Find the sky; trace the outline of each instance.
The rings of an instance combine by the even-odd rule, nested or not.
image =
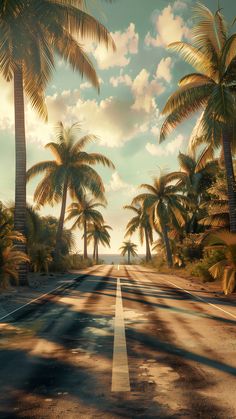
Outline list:
[[[169,43],[182,40],[191,43],[192,7],[196,2],[189,0],[116,0],[112,3],[101,1],[87,0],[91,13],[108,28],[116,44],[116,52],[91,43],[86,40],[82,41],[85,49],[91,57],[100,79],[101,89],[100,94],[92,87],[88,81],[72,71],[68,65],[58,58],[56,70],[46,92],[46,100],[49,116],[48,124],[43,123],[26,102],[27,163],[28,168],[39,161],[50,159],[51,155],[44,147],[46,143],[53,140],[54,127],[58,120],[67,125],[80,121],[82,133],[91,133],[99,137],[98,143],[88,146],[86,151],[95,151],[103,153],[113,161],[116,167],[114,171],[97,166],[98,172],[102,175],[105,185],[108,205],[104,212],[105,221],[112,226],[110,249],[101,249],[101,253],[118,253],[124,237],[125,227],[132,214],[122,207],[131,203],[133,197],[140,192],[139,185],[143,183],[151,183],[154,176],[158,176],[162,170],[171,171],[178,169],[178,153],[187,151],[188,140],[197,118],[192,118],[179,126],[162,145],[158,141],[160,128],[163,121],[161,111],[167,99],[175,91],[179,78],[192,71],[191,67],[183,62],[176,54],[166,48]],[[14,199],[15,158],[14,153],[14,114],[12,85],[0,78],[0,200],[6,203]],[[214,11],[220,6],[230,24],[236,15],[236,0],[209,0],[202,2]],[[40,178],[28,184],[27,201],[32,204],[35,186]],[[45,207],[41,210],[42,214],[59,215],[60,206]],[[76,231],[76,251],[82,251],[81,231]],[[134,235],[132,239],[138,246],[140,254],[144,251],[138,240],[138,236]]]

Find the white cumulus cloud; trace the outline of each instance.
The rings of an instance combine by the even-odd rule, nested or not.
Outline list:
[[[173,65],[171,57],[167,57],[162,59],[161,60],[157,67],[156,74],[157,79],[163,79],[167,82],[169,83],[170,82],[172,78],[171,69]]]
[[[155,79],[150,80],[150,73],[146,69],[142,69],[133,82],[131,89],[133,93],[135,101],[132,108],[136,110],[143,110],[148,113],[156,109],[155,96],[159,95],[164,92],[165,89],[163,85]]]
[[[127,86],[131,86],[132,84],[132,78],[127,74],[120,74],[120,75],[116,77],[112,76],[110,79],[110,84],[114,87],[118,87],[118,85],[123,84]]]
[[[157,15],[155,19],[156,36],[154,37],[151,36],[150,32],[148,32],[145,38],[145,44],[148,46],[158,47],[162,46],[165,47],[169,44],[173,42],[180,41],[184,38],[188,38],[190,31],[188,27],[185,23],[182,17],[174,14],[174,8],[170,5],[169,5],[163,9],[162,13]]]
[[[160,145],[158,145],[148,142],[146,145],[146,149],[151,155],[160,157],[165,156],[172,155],[180,151],[183,145],[184,140],[184,136],[180,134],[176,137],[176,138],[166,144],[164,143]]]
[[[90,52],[92,52],[97,61],[98,65],[100,69],[108,69],[114,67],[123,67],[127,66],[130,62],[130,56],[138,53],[139,34],[136,31],[134,23],[130,23],[128,27],[124,32],[118,31],[111,33],[115,43],[116,47],[116,52],[111,49],[107,50],[104,46],[100,45],[96,47],[91,47]],[[89,53],[89,48],[87,48],[87,49]]]

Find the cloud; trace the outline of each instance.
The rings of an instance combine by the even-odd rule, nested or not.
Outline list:
[[[167,57],[162,59],[161,60],[157,67],[156,74],[157,79],[163,79],[167,82],[169,83],[170,82],[172,78],[171,69],[173,65],[171,57]]]
[[[176,10],[182,10],[187,8],[188,6],[189,5],[185,2],[180,0],[176,0],[173,5],[173,9]]]
[[[132,198],[135,194],[137,192],[137,188],[132,184],[125,182],[121,177],[120,175],[117,171],[112,174],[111,179],[109,183],[105,185],[106,192],[121,192],[125,195],[127,195]]]
[[[113,80],[113,84],[124,82],[128,85],[131,95],[128,99],[120,99],[114,96],[110,96],[102,100],[88,99],[86,100],[81,97],[80,89],[66,90],[47,95],[46,102],[49,118],[49,123],[45,124],[32,109],[30,104],[26,102],[26,111],[25,115],[26,125],[26,132],[27,142],[36,143],[43,145],[54,138],[54,134],[53,129],[56,123],[61,120],[69,125],[77,121],[81,122],[83,130],[97,135],[100,139],[100,145],[114,148],[121,147],[127,142],[133,139],[143,133],[150,131],[155,124],[159,117],[159,111],[154,97],[163,92],[165,88],[154,76],[154,79],[146,69],[142,69],[138,75],[133,80],[121,72],[117,80]],[[0,116],[0,129],[14,132],[13,104],[11,88],[5,83],[3,87],[5,105]]]
[[[92,84],[90,82],[86,81],[80,84],[80,90],[84,90],[86,89],[93,88]],[[105,83],[104,82],[102,79],[102,78],[99,77],[99,80],[100,86]]]
[[[117,171],[112,174],[110,182],[106,186],[106,190],[109,191],[119,191],[123,189],[125,189],[129,187],[129,184],[123,181],[121,177],[120,176]]]
[[[189,29],[186,25],[182,17],[178,15],[174,16],[174,9],[170,4],[164,8],[161,14],[157,14],[155,18],[156,37],[151,36],[150,32],[148,32],[145,38],[145,43],[147,46],[160,47],[160,46],[165,47],[169,44],[173,42],[180,41],[184,38],[188,38],[190,33]]]
[[[132,78],[127,74],[120,74],[119,76],[115,77],[114,76],[110,78],[110,84],[114,87],[118,87],[118,85],[123,84],[127,86],[131,86],[132,84]]]
[[[98,64],[98,67],[103,70],[108,69],[114,67],[123,67],[127,66],[130,62],[130,55],[134,55],[138,53],[139,36],[135,29],[135,24],[132,22],[124,32],[118,31],[111,33],[115,43],[116,47],[116,52],[111,49],[107,50],[104,46],[100,45],[96,47],[92,46],[86,48],[88,52],[92,52]]]
[[[156,156],[161,156],[159,157],[172,155],[178,152],[179,152],[182,147],[184,140],[184,136],[180,134],[176,137],[176,138],[166,144],[158,145],[148,142],[146,145],[146,149],[151,155]]]
[[[147,113],[156,110],[156,105],[154,97],[163,93],[165,89],[163,85],[155,79],[149,81],[150,77],[150,73],[146,69],[142,69],[133,82],[131,89],[134,96],[134,104],[132,105],[132,109],[145,111]]]

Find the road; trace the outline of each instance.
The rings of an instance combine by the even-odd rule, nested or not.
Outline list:
[[[39,304],[30,311],[1,324],[0,363],[1,368],[0,383],[0,418],[61,418],[65,419],[90,418],[190,418],[212,418],[227,419],[236,418],[236,339],[235,335],[236,307],[234,302],[216,297],[210,292],[198,290],[186,280],[160,274],[139,266],[101,266],[81,279],[76,280],[70,287],[43,304]]]

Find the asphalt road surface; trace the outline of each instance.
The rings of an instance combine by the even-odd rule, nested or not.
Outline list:
[[[210,418],[229,419],[236,418],[236,337],[235,333],[236,317],[236,308],[233,302],[217,298],[212,293],[199,290],[186,280],[159,274],[138,266],[99,266],[96,271],[72,283],[70,287],[42,304],[38,304],[26,312],[22,311],[1,324],[0,359],[0,418],[61,418],[65,419],[90,418],[199,418],[206,419]]]

